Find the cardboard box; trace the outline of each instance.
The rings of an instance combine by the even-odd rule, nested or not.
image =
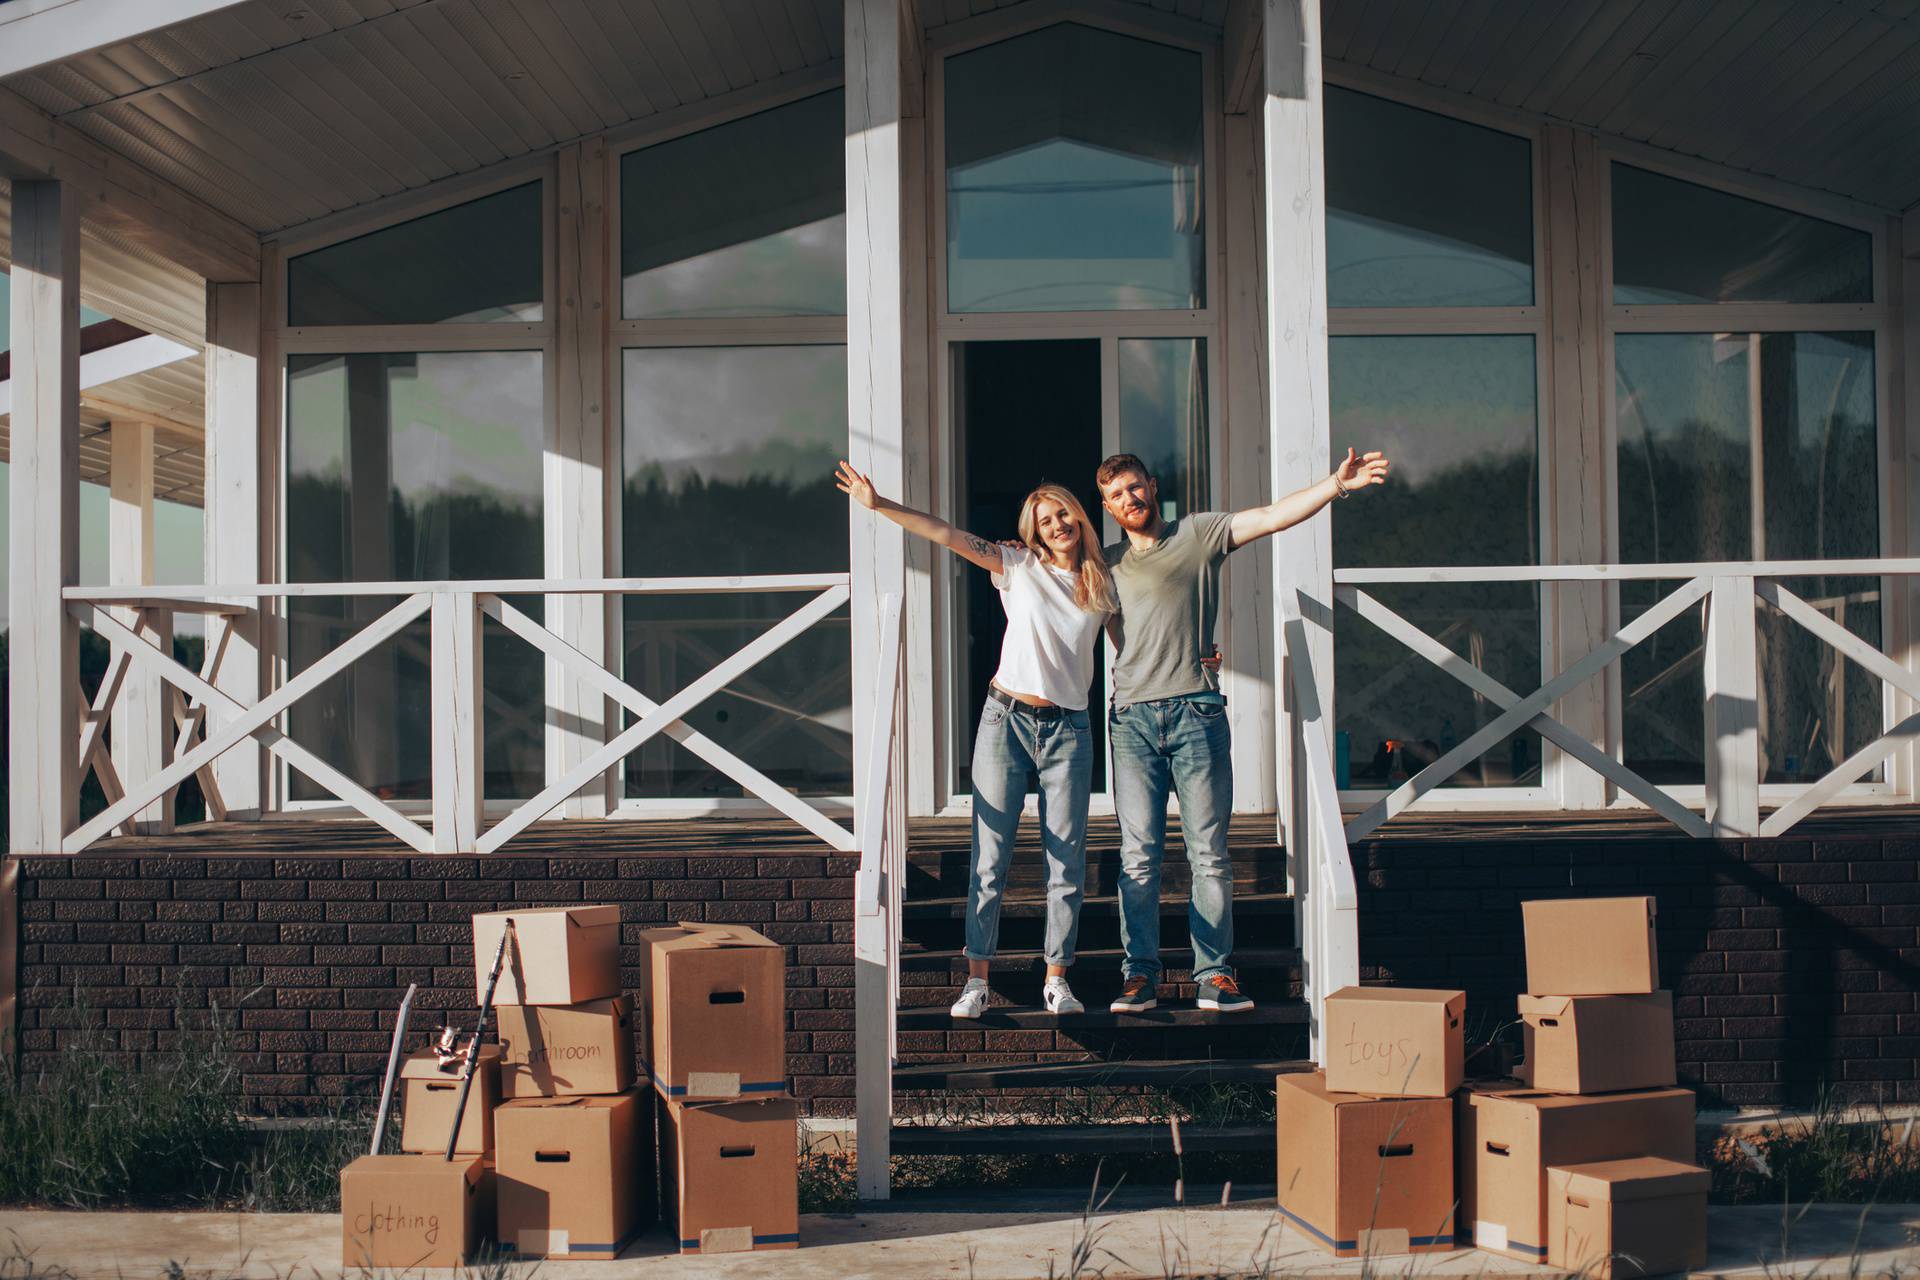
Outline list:
[[[1333,1091],[1381,1096],[1449,1097],[1464,1077],[1464,991],[1386,987],[1348,987],[1332,993],[1326,1000],[1327,1087]]]
[[[784,954],[782,947],[745,926],[684,923],[643,932],[643,1049],[650,1080],[667,1097],[685,1101],[772,1097],[784,1093],[786,1084]]]
[[[1447,1098],[1378,1098],[1328,1090],[1324,1072],[1279,1075],[1276,1082],[1277,1199],[1281,1216],[1337,1256],[1377,1256],[1454,1249],[1453,1105]]]
[[[618,959],[619,908],[609,905],[580,905],[477,914],[472,918],[476,979],[476,1001],[482,997],[507,919],[513,919],[516,937],[509,945],[494,999],[495,1007],[518,1004],[567,1005],[616,996],[621,993]]]
[[[404,1085],[401,1149],[405,1152],[444,1155],[461,1086],[457,1063],[442,1069],[432,1049],[411,1053],[403,1062],[400,1075]],[[494,1150],[493,1113],[500,1099],[499,1068],[501,1053],[497,1045],[481,1045],[475,1065],[475,1077],[469,1091],[455,1154],[480,1155]]]
[[[1515,1084],[1493,1084],[1464,1089],[1457,1097],[1456,1122],[1459,1219],[1464,1243],[1532,1262],[1546,1259],[1546,1168],[1652,1155],[1689,1163],[1694,1155],[1694,1096],[1686,1089],[1660,1089],[1582,1097],[1541,1092]]]
[[[359,1157],[341,1171],[342,1267],[403,1274],[421,1268],[462,1266],[473,1259],[480,1245],[482,1160],[478,1157],[458,1157],[450,1163],[442,1155],[406,1154]]]
[[[503,1098],[622,1093],[634,1085],[634,1024],[631,999],[624,996],[564,1006],[502,1006],[498,1012],[501,1057],[500,1086]]]
[[[636,1233],[654,1221],[654,1187],[651,1144],[646,1131],[642,1093],[630,1092],[617,1095],[517,1099],[503,1104],[496,1115],[499,1244],[523,1257],[610,1259],[616,1257]]]
[[[1523,1025],[1525,1058],[1520,1068],[1520,1079],[1531,1088],[1555,1092],[1589,1094],[1671,1086],[1676,1081],[1674,1031],[1671,992],[1659,991],[1644,995],[1578,996],[1521,996],[1518,1003]]]
[[[1655,899],[1639,897],[1546,900],[1522,902],[1529,995],[1561,995],[1651,994],[1660,988],[1655,931]]]
[[[666,1215],[682,1254],[737,1252],[796,1248],[798,1243],[797,1150],[798,1107],[791,1099],[692,1105],[661,1097],[658,1101],[662,1190]]]
[[[1659,1158],[1641,1158],[1553,1168],[1548,1171],[1548,1263],[1595,1280],[1689,1272],[1705,1266],[1707,1261],[1707,1199],[1711,1175],[1703,1168]]]

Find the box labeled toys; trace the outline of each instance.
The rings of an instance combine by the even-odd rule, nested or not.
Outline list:
[[[643,1045],[650,1080],[666,1097],[685,1101],[772,1097],[785,1093],[785,954],[779,945],[743,925],[683,923],[643,932]]]
[[[500,1044],[500,1092],[504,1098],[622,1093],[632,1087],[635,1078],[633,1012],[630,997],[622,996],[572,1005],[502,1006],[497,1010]]]
[[[1660,1158],[1645,1157],[1548,1169],[1548,1261],[1552,1266],[1596,1280],[1692,1271],[1707,1265],[1707,1198],[1711,1176],[1704,1168]]]
[[[1324,1073],[1283,1074],[1276,1079],[1276,1127],[1279,1211],[1292,1225],[1338,1256],[1377,1256],[1454,1249],[1454,1165],[1452,1101],[1445,1098],[1378,1098],[1328,1090]]]
[[[1546,1168],[1652,1156],[1688,1163],[1694,1155],[1694,1095],[1686,1089],[1659,1089],[1589,1096],[1553,1095],[1510,1083],[1471,1087],[1457,1095],[1455,1121],[1458,1146],[1459,1218],[1463,1239],[1477,1247],[1537,1263],[1547,1256]]]
[[[1655,899],[1647,896],[1542,900],[1522,902],[1528,995],[1589,995],[1650,994],[1660,989],[1655,931]]]
[[[430,1153],[444,1156],[461,1085],[460,1068],[464,1063],[464,1052],[444,1067],[431,1048],[408,1055],[399,1072],[404,1090],[401,1150],[410,1153]],[[499,1046],[482,1044],[477,1055],[474,1080],[468,1094],[455,1154],[480,1155],[493,1151],[493,1113],[499,1099]]]
[[[450,1162],[440,1154],[363,1155],[341,1170],[342,1267],[402,1275],[419,1269],[462,1266],[475,1258],[481,1236],[480,1196],[483,1161],[477,1156],[461,1156]]]
[[[611,905],[580,905],[477,914],[472,918],[476,980],[476,1002],[484,996],[487,979],[508,919],[513,921],[514,929],[493,1001],[495,1008],[508,1005],[568,1005],[617,996],[621,993],[618,963],[619,908]]]
[[[653,1217],[653,1164],[642,1094],[630,1092],[612,1096],[579,1096],[517,1099],[503,1104],[496,1113],[497,1222],[499,1243],[523,1257],[612,1259]]]
[[[1519,996],[1518,1009],[1523,1024],[1524,1060],[1519,1069],[1521,1080],[1531,1088],[1562,1093],[1591,1094],[1670,1086],[1676,1081],[1674,1029],[1671,992],[1657,991],[1649,994],[1590,996]]]
[[[660,1165],[665,1213],[683,1255],[796,1248],[798,1239],[797,1158],[798,1105],[790,1099],[750,1102],[691,1104],[664,1097],[657,1099],[660,1124]]]
[[[1447,1098],[1461,1083],[1464,1071],[1464,991],[1382,987],[1347,987],[1326,997],[1327,1088],[1335,1093]]]

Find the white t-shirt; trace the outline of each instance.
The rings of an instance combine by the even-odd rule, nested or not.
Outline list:
[[[991,575],[1008,620],[995,681],[1003,690],[1033,696],[1072,710],[1085,710],[1094,675],[1095,645],[1105,616],[1081,609],[1075,600],[1077,576],[1041,561],[1024,548],[1000,547],[1004,571]]]

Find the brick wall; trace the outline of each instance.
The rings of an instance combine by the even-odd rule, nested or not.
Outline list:
[[[470,915],[515,906],[613,901],[622,907],[624,982],[638,984],[638,933],[656,924],[681,920],[747,923],[786,946],[789,1011],[788,1059],[793,1088],[815,1115],[851,1115],[853,1081],[852,875],[857,859],[819,856],[569,857],[78,857],[20,858],[20,1028],[24,1067],[29,1073],[73,1038],[73,991],[130,1054],[165,1049],[179,1006],[237,1008],[237,1041],[248,1101],[260,1114],[308,1113],[340,1095],[376,1093],[400,996],[410,981],[421,985],[412,1020],[420,1043],[448,1016],[469,1027],[475,1012]]]
[[[1662,980],[1674,991],[1680,1082],[1700,1091],[1702,1105],[1806,1104],[1824,1083],[1854,1101],[1919,1102],[1920,993],[1920,840],[1856,836],[1806,840],[1706,841],[1678,837],[1633,841],[1563,837],[1536,843],[1395,840],[1356,847],[1365,978],[1468,990],[1470,1024],[1512,1018],[1524,975],[1519,901],[1525,898],[1647,892],[1657,897]]]

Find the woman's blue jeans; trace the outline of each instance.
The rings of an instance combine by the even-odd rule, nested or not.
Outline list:
[[[1047,875],[1045,963],[1066,967],[1073,958],[1085,877],[1085,841],[1094,752],[1089,718],[1085,710],[1043,715],[989,698],[982,712],[972,758],[972,872],[969,883],[965,954],[970,960],[990,960],[996,953],[1001,905],[1030,776],[1038,783],[1038,810]]]

